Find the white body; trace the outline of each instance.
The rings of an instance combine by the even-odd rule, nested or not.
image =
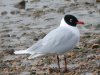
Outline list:
[[[29,59],[44,55],[51,54],[62,54],[70,50],[75,47],[77,43],[78,43],[80,38],[80,34],[78,28],[77,27],[73,27],[69,25],[64,22],[64,19],[62,19],[60,26],[47,34],[44,38],[40,40],[35,44],[32,45],[34,46],[32,46],[26,50],[15,51],[14,53],[17,54],[27,54],[27,53],[32,55],[30,56]]]

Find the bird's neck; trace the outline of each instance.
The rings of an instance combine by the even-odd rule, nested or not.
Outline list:
[[[66,24],[63,17],[63,19],[61,20],[60,27],[64,27],[68,26],[67,22]]]
[[[67,24],[64,20],[64,18],[61,20],[60,27],[71,28],[77,28],[72,26],[71,26]]]
[[[62,19],[59,27],[67,28],[67,29],[72,31],[73,32],[78,32],[79,34],[79,31],[77,27],[74,27],[67,24],[64,20],[65,19]]]

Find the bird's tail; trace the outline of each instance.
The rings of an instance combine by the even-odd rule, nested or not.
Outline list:
[[[28,58],[29,59],[34,59],[38,57],[44,56],[44,54],[38,53],[33,52],[31,53],[27,50],[18,50],[20,51],[15,51],[14,54],[31,54]]]
[[[27,51],[29,50],[18,50],[20,51],[15,51],[14,54],[31,54]]]

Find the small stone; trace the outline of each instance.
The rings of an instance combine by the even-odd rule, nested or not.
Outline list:
[[[95,57],[95,55],[93,54],[87,55],[87,58],[90,59],[94,59]]]
[[[49,75],[46,73],[44,73],[44,75]]]
[[[43,32],[39,34],[41,35],[37,36],[41,39],[47,35]]]
[[[100,2],[100,0],[96,0],[96,2]]]
[[[42,10],[36,10],[33,12],[33,16],[36,18],[41,16],[46,13],[41,9]]]
[[[4,53],[2,51],[0,54],[0,60],[4,55]]]
[[[0,68],[8,68],[9,66],[4,63],[0,63]]]
[[[2,35],[1,37],[10,37],[10,35],[8,34],[4,34],[6,35]]]
[[[82,66],[86,67],[88,65],[87,62],[79,62],[78,65],[79,63],[80,67],[84,67]]]
[[[35,36],[34,41],[38,41],[38,38],[36,37]]]
[[[10,13],[13,15],[18,14],[21,12],[19,11],[11,11]]]
[[[51,74],[54,70],[51,68],[48,69],[49,74]]]
[[[76,57],[76,53],[74,52],[68,52],[67,55],[67,57],[75,58]]]
[[[69,72],[67,73],[63,74],[65,75],[75,75],[75,73],[73,72]]]
[[[11,50],[7,50],[3,52],[6,54],[12,54],[10,55],[14,54],[14,50],[12,48]]]
[[[2,11],[4,12],[1,12],[2,17],[3,16],[7,14],[7,11]]]
[[[93,14],[94,11],[90,11],[87,13],[92,14]]]
[[[33,71],[29,74],[32,75],[36,75],[36,71]]]
[[[98,44],[93,44],[91,48],[94,49],[100,48],[100,45]]]
[[[25,4],[26,6],[25,0],[23,0],[16,5],[14,6],[17,8],[21,9],[25,9]]]
[[[49,6],[43,6],[43,8],[47,8]]]
[[[96,59],[100,60],[98,59],[100,59],[100,55],[96,55]]]
[[[18,35],[13,34],[15,35],[11,35],[11,37],[16,37]]]
[[[12,13],[14,16],[15,12],[16,11],[11,11],[11,15]]]
[[[24,71],[19,74],[21,75],[30,75],[30,72],[26,71]],[[12,73],[12,75],[13,75],[13,74]]]

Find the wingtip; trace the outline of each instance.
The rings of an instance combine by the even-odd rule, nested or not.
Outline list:
[[[19,51],[15,51],[14,54],[20,54],[20,52]]]
[[[19,51],[15,51],[14,54],[28,54],[27,50],[21,50]]]

